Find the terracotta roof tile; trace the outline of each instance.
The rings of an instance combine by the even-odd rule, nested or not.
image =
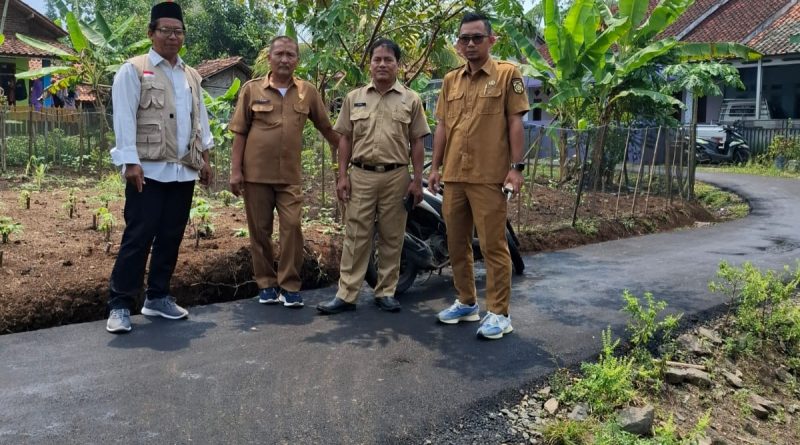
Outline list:
[[[752,0],[729,0],[684,37],[682,41],[701,42],[734,42],[743,43],[746,38],[760,26],[769,20],[787,4],[790,0],[759,0],[756,8]]]
[[[243,57],[239,56],[217,59],[202,61],[196,68],[202,78],[207,78],[224,70],[237,65],[237,64],[241,64],[243,69],[249,73],[250,69],[243,61]]]
[[[682,15],[665,30],[662,34],[665,37],[675,36],[679,34],[697,20],[716,4],[725,0],[697,0]],[[651,12],[654,7],[651,1]]]
[[[746,43],[763,54],[770,55],[775,55],[793,53],[800,53],[800,43],[791,43],[789,39],[792,35],[800,34],[800,3],[797,3],[789,9],[786,13],[776,20]]]
[[[6,35],[5,40],[0,47],[0,55],[32,57],[37,57],[52,58],[56,56],[51,53],[34,48],[21,41],[15,37]],[[56,41],[38,38],[42,41],[65,50],[69,50],[69,48]]]

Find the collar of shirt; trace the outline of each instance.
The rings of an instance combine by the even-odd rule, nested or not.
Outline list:
[[[166,59],[151,48],[148,55],[149,59],[153,66],[159,66],[157,65]],[[183,69],[185,64],[181,57],[177,55],[177,62],[175,67]]]
[[[489,57],[488,61],[478,70],[484,72],[490,76],[492,76],[496,73],[497,65],[496,61]],[[467,62],[464,66],[459,74],[463,77],[463,76],[473,74],[469,70],[469,65]]]
[[[397,92],[402,94],[405,90],[405,87],[398,81],[400,80],[396,80],[394,84],[386,91],[388,92],[393,90]],[[377,89],[372,81],[370,81],[365,87],[368,92],[371,89],[377,91]]]
[[[262,88],[267,89],[271,88],[275,89],[270,85],[270,78],[272,73],[270,71],[264,78],[263,82],[262,83]],[[290,82],[287,88],[291,88],[293,86],[297,87],[299,80],[299,79],[294,76],[292,76],[290,80]]]

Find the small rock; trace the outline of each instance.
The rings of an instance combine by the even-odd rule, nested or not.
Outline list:
[[[710,329],[701,326],[698,330],[698,334],[704,338],[710,341],[713,345],[718,345],[722,344],[723,340],[722,339],[717,332]]]
[[[774,413],[777,411],[778,405],[776,402],[766,399],[756,394],[751,394],[748,401],[753,412],[756,417],[760,419],[766,419],[770,413]]]
[[[730,372],[726,371],[722,371],[723,376],[730,385],[736,388],[740,388],[744,387],[744,383],[740,377]]]
[[[744,430],[750,434],[756,436],[760,435],[758,431],[750,422],[746,422],[744,426]]]
[[[73,265],[72,261],[70,260],[64,260],[62,263],[63,266],[68,267]]]
[[[787,412],[790,414],[794,414],[799,411],[800,411],[800,405],[795,404],[791,404],[787,409]]]
[[[790,383],[794,381],[795,380],[793,375],[787,371],[785,367],[780,367],[775,370],[775,375],[781,382],[786,383]]]
[[[617,417],[617,422],[623,430],[633,434],[644,436],[650,436],[652,433],[652,426],[654,418],[654,408],[649,405],[642,407],[629,407],[619,411]]]
[[[665,373],[665,380],[671,384],[679,384],[684,382],[703,388],[707,388],[711,386],[712,382],[709,374],[700,370],[692,368],[678,368],[668,367]]]
[[[550,398],[544,405],[544,409],[550,414],[553,415],[558,409],[559,405],[558,400],[554,398]]]
[[[511,413],[508,409],[504,408],[500,410],[501,413],[507,416],[509,416]]]
[[[584,404],[577,404],[568,416],[568,418],[577,421],[583,421],[588,418],[588,407]]]
[[[710,350],[702,344],[702,342],[696,337],[692,335],[688,334],[684,334],[679,336],[677,340],[679,344],[692,353],[701,356],[707,356],[712,354]]]
[[[545,397],[550,395],[551,393],[551,387],[549,386],[547,386],[537,391],[537,394]]]

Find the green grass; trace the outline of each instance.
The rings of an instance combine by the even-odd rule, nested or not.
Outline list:
[[[750,211],[750,207],[742,198],[733,193],[722,190],[709,184],[698,181],[695,185],[695,197],[701,203],[712,213],[725,219],[735,219],[745,217]]]
[[[747,163],[749,164],[739,166],[733,165],[718,166],[710,167],[711,166],[698,167],[698,171],[707,172],[735,173],[740,174],[748,174],[762,176],[789,178],[800,178],[800,173],[795,173],[784,170],[777,169],[773,166],[766,166],[755,163]]]

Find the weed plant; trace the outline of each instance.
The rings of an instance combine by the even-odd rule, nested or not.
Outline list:
[[[3,245],[4,244],[8,243],[10,235],[15,234],[21,233],[23,228],[22,224],[15,222],[9,217],[0,217],[0,239]]]

